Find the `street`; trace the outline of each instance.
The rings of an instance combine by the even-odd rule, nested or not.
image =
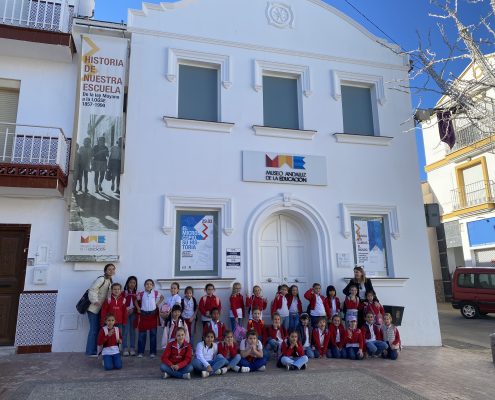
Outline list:
[[[449,347],[464,349],[471,349],[479,347],[490,348],[490,334],[495,332],[495,314],[489,314],[483,317],[471,320],[466,319],[461,315],[460,311],[453,308],[450,303],[439,303],[438,308],[442,339],[443,345]]]

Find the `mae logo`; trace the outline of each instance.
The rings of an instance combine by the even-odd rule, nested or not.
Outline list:
[[[306,158],[302,156],[282,155],[278,155],[272,158],[267,154],[265,156],[265,166],[268,168],[281,168],[285,165],[292,169],[296,169],[303,170],[305,169],[305,163],[304,158]]]
[[[105,244],[106,242],[106,238],[104,235],[96,236],[82,236],[81,234],[80,243],[83,244]]]

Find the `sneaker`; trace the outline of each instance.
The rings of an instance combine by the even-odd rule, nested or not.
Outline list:
[[[301,370],[305,370],[306,368],[306,364],[305,364],[299,369]]]
[[[130,351],[130,356],[136,356],[136,352],[132,349]]]
[[[222,373],[222,369],[218,369],[213,373],[216,375],[221,375]]]
[[[230,368],[235,372],[239,372],[241,368],[239,366],[235,366]]]
[[[220,369],[222,375],[227,373],[228,372],[228,368],[226,367],[224,367]]]
[[[240,372],[242,373],[246,373],[250,372],[250,368],[248,367],[241,367]]]
[[[287,364],[289,365],[286,365],[286,370],[289,371],[291,370],[291,365]]]
[[[88,357],[92,358],[96,358],[99,356],[96,354],[90,354],[92,355],[87,355]]]
[[[191,374],[189,373],[185,373],[187,374],[183,374],[182,378],[186,380],[190,380],[191,378]]]
[[[123,356],[129,356],[130,355],[129,351],[124,351],[123,354]]]
[[[169,374],[167,373],[163,373],[163,379],[165,379],[169,378]]]
[[[155,358],[156,356],[156,355],[152,353],[151,355],[150,353],[150,358]]]
[[[266,367],[264,365],[262,366],[257,370],[261,372],[262,372],[266,371]]]
[[[209,372],[207,371],[203,371],[201,372],[202,378],[206,378],[209,377]]]
[[[139,354],[138,353],[137,358],[143,358],[143,354]]]

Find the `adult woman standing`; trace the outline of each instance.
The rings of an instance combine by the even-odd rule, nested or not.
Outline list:
[[[373,290],[371,279],[367,278],[363,266],[354,266],[354,276],[343,290],[343,293],[347,296],[349,295],[351,286],[356,286],[358,289],[358,295],[361,304],[366,300],[366,292],[369,290]],[[358,326],[360,327],[364,322],[364,317],[362,308],[362,304],[358,312]]]
[[[88,309],[87,312],[89,323],[89,329],[86,348],[86,355],[91,356],[97,356],[97,338],[100,326],[100,311],[103,303],[108,297],[109,290],[112,283],[112,276],[115,274],[116,268],[114,264],[107,264],[104,268],[104,275],[97,278],[88,290],[88,297],[91,304]]]

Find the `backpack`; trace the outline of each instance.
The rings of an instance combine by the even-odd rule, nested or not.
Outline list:
[[[239,324],[236,324],[236,327],[233,333],[235,340],[239,343],[246,338],[246,329]]]

